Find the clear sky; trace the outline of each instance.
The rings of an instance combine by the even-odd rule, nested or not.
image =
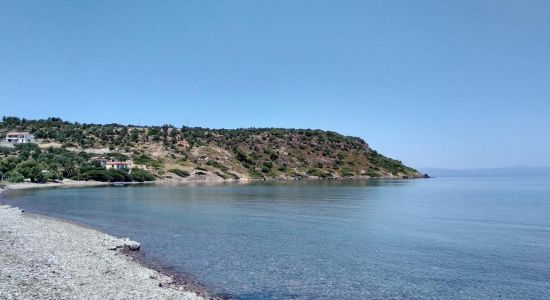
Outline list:
[[[476,168],[519,165],[538,166],[550,164],[550,1],[545,0],[367,1],[280,1],[42,1],[0,0],[0,114],[30,118],[59,117],[71,121],[105,123],[170,124],[222,128],[253,127],[289,127],[326,129],[364,138],[374,149],[414,167]]]

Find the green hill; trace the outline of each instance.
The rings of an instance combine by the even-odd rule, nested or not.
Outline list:
[[[81,179],[116,180],[102,177],[96,173],[103,173],[91,157],[103,157],[118,161],[132,160],[134,166],[140,168],[143,176],[151,174],[159,178],[176,178],[261,179],[363,178],[372,177],[422,177],[419,172],[404,165],[399,161],[388,158],[369,148],[368,144],[360,138],[345,136],[329,131],[302,129],[262,128],[236,129],[215,129],[188,127],[177,128],[171,125],[155,126],[139,126],[112,124],[88,124],[67,122],[57,118],[37,120],[27,120],[14,117],[3,117],[0,127],[0,136],[4,136],[8,131],[28,131],[34,135],[37,145],[21,144],[13,148],[0,147],[0,153],[3,157],[0,163],[0,172],[18,176],[27,164],[32,163],[44,173],[54,179],[63,177]],[[111,176],[117,176],[113,170]],[[133,178],[121,178],[128,181]],[[91,177],[90,172],[97,175]]]

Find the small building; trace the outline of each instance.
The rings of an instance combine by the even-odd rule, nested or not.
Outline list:
[[[23,143],[29,143],[34,142],[34,136],[28,132],[8,132],[5,138],[5,142],[10,144]]]
[[[120,162],[110,161],[109,161],[105,163],[106,170],[107,169],[114,169],[118,170],[125,169],[130,170],[132,167],[132,162],[130,161]]]

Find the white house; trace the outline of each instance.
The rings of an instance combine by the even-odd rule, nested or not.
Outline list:
[[[10,144],[34,142],[34,136],[28,132],[8,132],[5,138],[5,142]]]
[[[125,169],[129,170],[132,169],[132,163],[131,161],[121,162],[109,161],[105,163],[106,170],[107,169],[115,169],[119,170],[121,169]]]

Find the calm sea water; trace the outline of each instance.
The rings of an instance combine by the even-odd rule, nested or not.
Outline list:
[[[502,178],[441,178],[422,180],[349,182],[301,182],[206,186],[141,186],[114,188],[57,189],[10,192],[3,201],[31,212],[67,219],[90,225],[117,236],[127,236],[140,242],[147,258],[194,277],[216,294],[229,294],[238,299],[322,299],[333,298],[354,299],[377,298],[479,298],[550,299],[550,177]]]

